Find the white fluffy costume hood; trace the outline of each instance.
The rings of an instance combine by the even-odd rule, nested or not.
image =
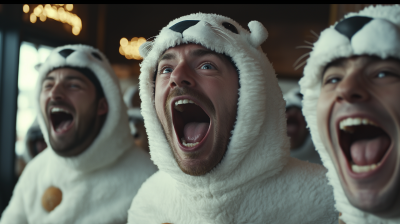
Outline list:
[[[303,113],[310,128],[313,141],[320,155],[324,165],[328,170],[327,176],[330,184],[334,189],[335,203],[336,208],[342,213],[341,219],[348,224],[374,224],[378,223],[383,224],[400,223],[400,219],[393,220],[383,219],[368,213],[362,211],[352,206],[346,197],[333,163],[321,140],[317,124],[317,104],[320,93],[323,68],[329,63],[339,58],[346,58],[355,55],[366,55],[377,56],[383,59],[390,57],[400,59],[400,6],[396,5],[394,6],[371,6],[364,9],[357,13],[350,13],[344,17],[347,19],[351,18],[355,21],[358,20],[359,24],[354,30],[345,32],[341,28],[336,29],[337,23],[321,32],[319,39],[315,42],[311,53],[304,71],[304,76],[300,81],[301,91],[304,95],[303,104]]]
[[[286,133],[285,105],[274,70],[260,46],[267,38],[267,31],[261,23],[254,21],[249,23],[250,32],[231,19],[219,15],[198,13],[182,17],[174,20],[164,27],[154,41],[143,44],[139,50],[144,59],[141,65],[140,86],[141,107],[149,140],[151,157],[160,170],[145,182],[134,199],[129,214],[128,223],[162,223],[185,224],[194,223],[198,224],[211,223],[219,224],[230,223],[336,223],[338,214],[334,211],[332,189],[327,184],[324,175],[326,171],[322,166],[300,161],[289,157],[289,142]],[[186,43],[197,43],[211,50],[231,57],[239,71],[240,83],[236,122],[224,158],[212,171],[202,176],[191,176],[182,172],[175,160],[156,113],[154,102],[154,84],[153,77],[159,57],[169,48]],[[170,28],[178,23],[183,28],[180,33]]]
[[[291,149],[290,152],[290,156],[304,161],[308,161],[313,163],[322,164],[320,157],[318,153],[315,149],[314,145],[311,138],[310,134],[309,133],[301,146],[295,149]],[[297,87],[292,89],[283,96],[286,102],[286,108],[294,107],[298,107],[300,110],[302,107],[302,96],[300,92],[300,89],[301,88]]]
[[[117,78],[105,56],[99,51],[89,46],[81,45],[68,45],[54,49],[43,65],[39,68],[39,76],[36,93],[37,107],[39,123],[48,147],[28,164],[14,190],[13,196],[8,207],[3,213],[1,224],[18,223],[50,224],[59,223],[94,223],[99,224],[126,223],[127,217],[127,211],[133,198],[141,185],[149,176],[155,172],[156,168],[146,153],[139,149],[135,148],[128,124],[128,118]],[[93,72],[99,81],[108,103],[109,110],[105,121],[97,137],[87,149],[76,157],[60,157],[51,148],[47,129],[44,122],[44,118],[39,107],[39,99],[42,83],[47,74],[54,69],[66,66],[70,67],[87,68]],[[49,213],[42,206],[42,197],[45,191],[52,186],[59,188],[62,193],[62,202]]]

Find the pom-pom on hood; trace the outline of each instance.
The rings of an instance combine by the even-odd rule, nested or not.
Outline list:
[[[329,63],[337,59],[350,57],[356,55],[364,55],[375,56],[385,59],[389,57],[400,59],[400,6],[378,6],[371,6],[366,8],[357,13],[350,13],[345,16],[345,19],[328,28],[321,32],[318,41],[314,43],[313,48],[304,70],[304,76],[300,81],[301,91],[304,96],[303,105],[303,113],[310,128],[313,141],[321,157],[323,164],[328,170],[327,176],[331,185],[333,186],[336,203],[336,208],[344,214],[340,217],[348,224],[363,223],[369,224],[378,223],[386,224],[395,223],[399,223],[400,219],[393,220],[383,219],[368,213],[362,211],[352,206],[345,195],[333,163],[321,140],[317,124],[317,104],[320,94],[322,74],[324,67]]]
[[[213,194],[221,194],[253,180],[262,175],[264,179],[274,175],[280,171],[286,163],[289,152],[289,142],[286,136],[285,104],[273,67],[259,45],[269,36],[262,24],[256,21],[251,21],[248,26],[251,32],[246,30],[233,20],[219,15],[198,13],[182,17],[174,20],[164,27],[154,41],[144,43],[140,48],[140,52],[144,59],[141,65],[141,72],[139,86],[142,103],[141,107],[149,140],[151,158],[161,171],[166,172],[179,183],[178,188],[183,191],[201,193],[205,195]],[[182,172],[174,158],[173,153],[165,136],[162,126],[157,117],[154,101],[154,75],[159,57],[169,48],[188,43],[199,44],[211,50],[231,57],[239,72],[239,79],[240,85],[236,120],[224,158],[212,171],[202,176],[191,176]]]
[[[57,156],[61,163],[82,172],[89,172],[108,165],[113,162],[127,150],[132,149],[133,145],[133,140],[130,134],[128,123],[127,109],[122,99],[122,96],[118,80],[107,58],[98,50],[92,47],[84,45],[67,45],[54,49],[44,63],[38,68],[39,76],[36,92],[38,119],[44,138],[49,148],[51,148],[48,131],[44,119],[42,112],[41,114],[39,99],[43,81],[49,72],[57,68],[68,67],[86,68],[92,71],[98,79],[107,101],[109,110],[105,121],[99,133],[92,143],[85,151],[78,155],[73,157],[65,157]]]

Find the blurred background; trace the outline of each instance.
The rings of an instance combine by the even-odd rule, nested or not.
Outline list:
[[[120,80],[121,87],[123,92],[138,83],[141,58],[137,48],[148,39],[154,37],[171,20],[187,14],[199,12],[220,14],[232,18],[248,30],[247,24],[253,20],[261,21],[268,30],[269,37],[262,47],[275,68],[283,94],[296,86],[302,75],[303,67],[295,69],[294,65],[297,59],[309,52],[309,49],[295,47],[307,45],[314,42],[321,31],[342,17],[345,13],[363,9],[368,4],[296,5],[162,5],[116,5],[94,4],[0,4],[0,214],[7,205],[16,182],[26,163],[45,148],[45,144],[35,128],[35,118],[33,94],[38,75],[35,67],[44,61],[52,49],[60,45],[81,43],[96,47],[107,56]],[[29,144],[34,148],[26,150]]]

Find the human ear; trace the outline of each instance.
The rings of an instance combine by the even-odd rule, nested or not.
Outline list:
[[[98,105],[97,114],[99,115],[103,115],[108,113],[108,104],[106,99],[104,98],[106,97],[103,97],[99,100]]]

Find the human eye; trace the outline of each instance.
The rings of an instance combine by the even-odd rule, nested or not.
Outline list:
[[[341,81],[341,78],[337,77],[329,77],[331,78],[327,78],[324,83],[325,85],[328,84],[335,84]]]
[[[215,67],[210,63],[207,63],[203,64],[200,68],[200,69],[204,69],[208,70],[209,69],[215,69]]]
[[[161,69],[161,74],[172,73],[173,69],[169,67],[166,67]]]
[[[391,77],[389,76],[395,77],[399,75],[394,74],[394,73],[386,71],[380,71],[376,76],[376,78],[380,78]]]
[[[43,84],[42,88],[47,89],[48,89],[52,88],[53,84],[53,82],[47,81],[46,80]]]
[[[68,84],[68,87],[72,89],[77,89],[81,88],[81,85],[78,83],[72,82]]]

